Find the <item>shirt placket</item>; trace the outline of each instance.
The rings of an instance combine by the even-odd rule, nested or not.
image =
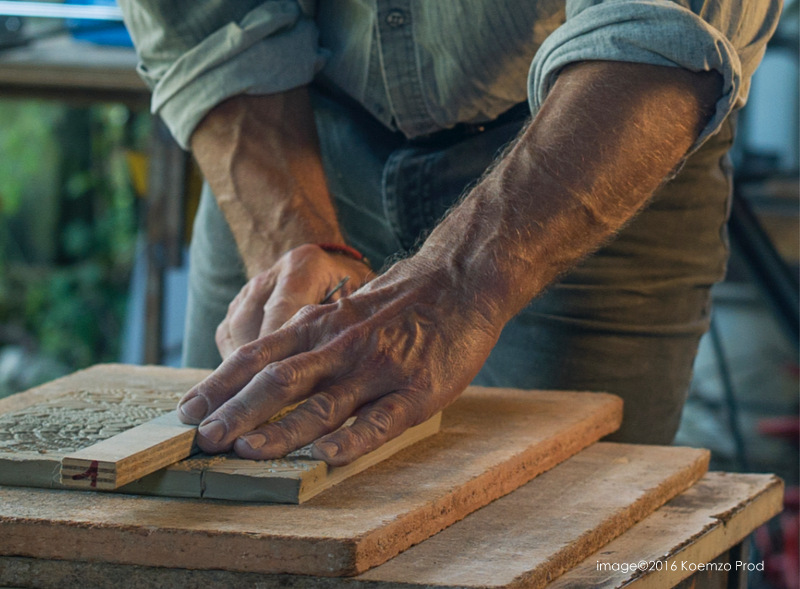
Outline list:
[[[414,41],[412,0],[376,0],[378,43],[384,85],[394,120],[394,125],[406,135],[410,137],[428,133],[433,130],[433,123],[425,104],[418,67],[418,58]]]

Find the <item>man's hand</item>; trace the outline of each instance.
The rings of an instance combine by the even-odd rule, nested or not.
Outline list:
[[[346,464],[437,412],[453,400],[479,370],[505,323],[554,279],[607,240],[641,208],[694,142],[719,96],[720,77],[712,73],[693,73],[675,68],[608,62],[590,62],[564,69],[539,114],[514,147],[429,236],[418,253],[336,304],[305,307],[278,331],[236,350],[216,372],[186,394],[181,405],[182,420],[199,424],[197,443],[211,453],[234,448],[240,455],[252,458],[277,457],[316,439],[313,454],[331,464]],[[282,408],[305,399],[304,403],[273,424],[261,425]],[[358,418],[352,425],[335,432],[351,414]]]
[[[239,347],[270,334],[280,328],[302,307],[320,303],[344,278],[349,277],[345,285],[330,298],[332,302],[355,291],[373,276],[369,268],[365,263],[343,255],[328,253],[315,245],[307,244],[293,249],[283,255],[273,267],[253,277],[242,289],[230,304],[225,318],[216,331],[216,342],[223,360],[227,358]]]
[[[478,372],[497,339],[501,323],[485,315],[462,285],[451,283],[452,276],[426,270],[419,260],[406,260],[336,304],[307,306],[278,331],[235,350],[210,377],[194,388],[184,398],[180,407],[183,420],[196,423],[202,419],[197,440],[202,450],[213,453],[234,449],[239,456],[256,459],[276,458],[316,440],[312,455],[333,465],[346,464],[423,421],[454,400]],[[284,407],[305,401],[278,422],[259,426]],[[354,414],[357,419],[349,426],[336,430]]]

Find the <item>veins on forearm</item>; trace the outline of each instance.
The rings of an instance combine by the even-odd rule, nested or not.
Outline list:
[[[450,270],[454,284],[462,282],[485,312],[504,322],[556,278],[611,237],[640,210],[663,180],[675,169],[703,127],[720,89],[715,74],[693,74],[676,68],[599,62],[580,65],[562,74],[539,114],[511,149],[430,236],[418,254],[430,260],[437,259]]]
[[[280,95],[262,96],[239,96],[215,108],[201,124],[192,139],[192,145],[199,163],[231,228],[250,276],[270,267],[286,251],[301,244],[342,240],[324,177],[313,118],[305,89],[297,89]]]

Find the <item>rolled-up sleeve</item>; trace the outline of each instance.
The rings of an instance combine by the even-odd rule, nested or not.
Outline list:
[[[139,57],[139,72],[152,90],[151,110],[161,116],[180,145],[186,148],[193,131],[209,110],[229,97],[240,94],[272,94],[308,84],[323,64],[323,54],[318,47],[318,32],[313,20],[296,1],[278,0],[256,2],[217,0],[121,0],[120,4]]]
[[[534,115],[540,108],[561,69],[571,63],[594,60],[619,61],[681,67],[693,71],[717,71],[723,79],[723,90],[713,115],[690,151],[694,150],[716,131],[731,111],[743,105],[747,97],[751,77],[762,57],[768,40],[774,31],[781,9],[781,0],[698,0],[694,1],[648,0],[567,0],[566,22],[546,39],[535,56],[529,74],[529,102]]]

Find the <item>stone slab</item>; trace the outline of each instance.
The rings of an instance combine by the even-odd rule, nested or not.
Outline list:
[[[185,391],[209,372],[203,371],[117,365],[99,365],[0,402],[0,484],[57,488],[80,488],[92,490],[118,490],[129,493],[164,496],[297,503],[307,500],[335,484],[385,459],[400,450],[438,432],[441,415],[437,415],[346,466],[333,468],[321,461],[312,459],[308,448],[301,449],[282,459],[266,461],[244,460],[232,455],[206,456],[193,447],[195,427],[181,424],[175,411],[169,411]],[[278,418],[291,408],[284,408],[273,420]]]

